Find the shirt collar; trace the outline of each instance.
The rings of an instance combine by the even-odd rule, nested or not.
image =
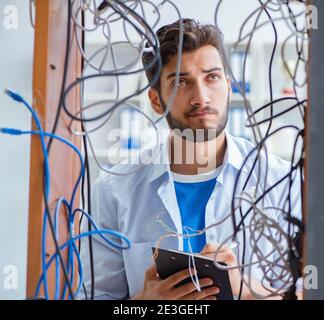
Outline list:
[[[241,170],[244,160],[244,158],[237,145],[235,141],[233,136],[226,131],[225,133],[227,146],[226,145],[226,150],[224,158],[223,167],[224,168],[229,165],[238,171]],[[169,144],[169,140],[164,137],[161,142],[159,148],[159,158],[161,159],[162,163],[153,164],[153,171],[150,178],[150,182],[154,181],[166,173],[172,174],[170,169],[168,148]],[[242,167],[242,171],[247,172],[246,166]]]
[[[233,167],[237,170],[241,170],[243,164],[245,159],[243,156],[236,143],[233,136],[231,135],[226,131],[226,139],[227,145],[225,154],[224,159],[224,165],[229,165]],[[242,169],[242,171],[248,172],[246,171],[248,171],[245,165]]]
[[[171,174],[168,149],[169,144],[166,140],[166,142],[160,144],[157,156],[155,158],[162,162],[160,162],[152,164],[153,170],[153,171],[150,178],[150,182],[151,182],[157,179],[166,173],[167,173]]]

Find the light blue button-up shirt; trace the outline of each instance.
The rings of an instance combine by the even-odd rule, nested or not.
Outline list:
[[[105,299],[124,299],[134,296],[143,288],[145,271],[152,263],[152,248],[158,239],[168,232],[162,224],[180,234],[182,229],[180,212],[177,202],[173,180],[169,164],[148,164],[133,174],[124,176],[118,176],[103,174],[97,179],[93,189],[92,204],[92,213],[93,217],[100,228],[110,228],[118,231],[131,240],[131,248],[127,250],[121,250],[110,247],[99,238],[94,236],[93,243],[95,274],[95,295]],[[205,218],[205,225],[208,226],[220,221],[224,221],[206,231],[206,243],[230,243],[233,232],[233,223],[230,215],[234,184],[239,172],[242,167],[235,194],[240,195],[256,157],[256,151],[245,163],[244,161],[255,146],[246,139],[234,137],[226,133],[227,148],[224,159],[223,168],[217,179],[217,183],[206,205]],[[244,189],[252,195],[257,189],[257,197],[266,189],[273,185],[290,171],[290,164],[273,155],[268,155],[268,171],[266,175],[266,154],[262,152]],[[287,231],[287,223],[283,216],[281,211],[274,208],[288,209],[287,197],[289,188],[289,178],[285,178],[280,184],[265,195],[259,206],[269,219],[280,224],[281,228]],[[285,245],[283,239],[275,232],[269,231],[274,242],[269,241],[263,237],[258,240],[257,245],[264,255],[268,255],[269,260],[276,260],[276,254],[273,250],[273,242]],[[296,176],[291,191],[291,214],[297,217],[301,218],[300,180]],[[85,283],[88,293],[90,286],[90,267],[88,255],[88,241],[83,239],[81,254],[83,263]],[[183,250],[183,239],[174,236],[163,239],[160,247],[165,248]],[[251,236],[250,229],[246,228],[246,242],[245,263],[255,262],[255,256],[249,240]],[[258,279],[263,278],[263,273],[258,264],[254,263],[251,267],[247,268],[252,276]],[[238,248],[234,250],[240,261],[242,255],[243,233],[239,232],[237,236],[239,244]],[[249,203],[243,200],[241,206],[243,214],[251,207]],[[250,217],[256,217],[254,212],[250,212],[245,221],[245,226],[249,225]],[[236,209],[235,214],[237,224],[240,220],[240,213]],[[86,222],[82,227],[86,231]]]

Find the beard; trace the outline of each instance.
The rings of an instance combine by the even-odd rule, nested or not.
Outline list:
[[[180,120],[173,117],[170,111],[166,116],[166,118],[171,129],[171,130],[177,134],[181,133],[180,134],[183,139],[195,142],[204,142],[212,140],[218,137],[224,130],[226,126],[228,121],[229,107],[229,95],[228,93],[225,113],[218,117],[217,126],[216,128],[198,128],[194,129],[190,127]],[[205,110],[215,113],[217,116],[220,113],[216,111],[209,107],[206,107]],[[193,106],[189,113],[196,112],[199,107]],[[189,130],[194,134],[181,134]],[[166,108],[166,104],[163,102],[164,108]]]

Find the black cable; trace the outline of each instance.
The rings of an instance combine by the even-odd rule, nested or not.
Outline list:
[[[89,162],[87,146],[86,136],[83,136],[84,149],[85,155],[85,161],[87,168],[86,174],[87,178],[87,193],[88,213],[91,217],[91,191],[90,170]],[[95,271],[94,266],[93,247],[93,243],[91,234],[88,238],[89,242],[89,254],[90,264],[91,286],[91,290],[90,299],[92,300],[94,299],[95,287]],[[91,231],[92,227],[90,220],[88,222],[88,230]],[[82,125],[82,130],[84,130],[83,126]]]
[[[84,152],[85,156],[84,155],[85,168],[86,180],[83,176],[82,180],[82,184],[81,188],[82,192],[82,198],[83,208],[85,211],[85,198],[87,199],[87,210],[89,215],[91,216],[91,190],[90,171],[89,158],[88,154],[87,141],[85,134],[82,138],[84,148]],[[91,288],[91,294],[90,296],[92,301],[94,298],[94,286],[95,282],[94,267],[93,248],[92,235],[89,235],[88,239],[89,241],[89,252],[90,266]],[[85,50],[85,33],[82,29],[82,47],[83,53]],[[85,20],[84,9],[81,12],[81,23],[84,28],[85,25]],[[82,285],[86,300],[88,300],[88,297],[85,285],[82,282]],[[81,74],[83,74],[84,66],[84,59],[82,55],[81,68],[82,66]],[[88,223],[88,231],[92,231],[92,226],[89,220]],[[83,133],[85,129],[83,121],[81,121],[81,126]],[[81,228],[82,220],[84,216],[83,212],[79,222]],[[81,252],[81,239],[79,242],[79,252]],[[85,197],[85,190],[86,188],[87,193],[87,197]],[[82,89],[82,95],[81,99],[83,99],[83,91]],[[85,185],[85,180],[87,183]]]
[[[53,126],[51,133],[54,134],[56,132],[60,118],[60,116],[62,108],[62,103],[68,75],[69,57],[70,42],[71,34],[71,15],[72,9],[71,4],[71,0],[68,0],[68,8],[67,15],[68,13],[67,22],[66,47],[65,50],[64,67],[60,93],[58,106],[57,109],[55,118]],[[53,140],[53,137],[50,137],[49,140],[47,147],[48,151],[49,154]]]
[[[268,118],[258,122],[253,123],[246,127],[255,127],[262,123],[269,121],[269,125],[267,133],[264,136],[267,137],[271,126],[271,122],[274,118],[287,112],[300,105],[302,103],[298,103],[292,107],[274,116],[273,115],[273,107],[272,84],[272,80],[271,71],[273,58],[277,40],[277,36],[275,28],[273,23],[275,35],[275,45],[271,57],[269,69],[269,74],[270,96],[271,102],[267,105],[258,110],[263,109],[267,106],[271,105],[271,116]],[[244,265],[245,240],[244,239],[245,232],[244,223],[244,217],[242,220],[242,211],[240,207],[241,222],[237,225],[235,221],[235,216],[233,214],[232,219],[233,217],[234,232],[237,233],[241,224],[243,228],[243,250],[242,265]],[[259,142],[257,145],[261,151],[265,138],[264,141]],[[233,192],[232,211],[234,213],[234,198],[235,192]],[[260,1],[262,9],[266,11],[265,5]],[[255,162],[255,161],[250,170],[250,174],[254,170]],[[253,112],[249,117],[250,118],[254,117],[257,112]],[[240,298],[242,291],[242,282],[241,282],[239,298]],[[247,182],[251,176],[249,175],[246,181]],[[254,33],[252,29],[251,35]],[[216,9],[219,10],[219,5]],[[271,18],[269,16],[271,22],[272,24]],[[258,156],[257,156],[255,160],[257,160]],[[243,189],[245,189],[246,183]],[[257,26],[255,24],[254,28]],[[265,195],[263,194],[261,198]],[[233,188],[236,189],[236,186]],[[241,271],[244,272],[244,269]],[[238,175],[240,175],[240,171],[239,173]],[[241,30],[242,32],[242,27]]]
[[[266,171],[262,193],[253,203],[255,205],[262,201],[267,194],[277,186],[287,179],[289,179],[289,188],[287,198],[283,198],[285,206],[288,204],[288,212],[285,210],[282,211],[288,222],[289,231],[288,233],[290,250],[295,241],[290,234],[291,224],[295,226],[302,232],[302,225],[291,216],[291,190],[293,182],[293,175],[298,169],[302,172],[302,160],[297,158],[297,164],[293,165],[297,148],[297,139],[304,134],[295,126],[282,126],[278,129],[271,132],[272,122],[275,119],[298,107],[302,116],[306,100],[299,100],[297,93],[298,84],[296,71],[300,62],[305,62],[302,51],[304,46],[298,46],[298,36],[296,36],[296,49],[298,56],[296,69],[292,78],[295,97],[287,97],[274,100],[273,89],[272,69],[278,42],[278,36],[276,27],[271,17],[270,12],[279,12],[283,6],[287,6],[289,14],[289,18],[298,33],[296,19],[287,0],[279,4],[268,0],[264,1],[258,0],[260,7],[251,14],[244,22],[240,31],[240,39],[244,28],[254,15],[258,14],[251,32],[247,34],[250,38],[244,54],[248,54],[250,43],[256,30],[260,28],[258,22],[262,13],[265,12],[268,18],[266,23],[271,23],[275,38],[268,69],[268,74],[270,97],[270,102],[253,111],[248,109],[248,102],[245,96],[245,76],[243,76],[243,89],[239,88],[240,93],[243,97],[246,110],[247,110],[249,123],[246,127],[250,127],[253,132],[262,124],[267,123],[267,129],[265,134],[257,141],[254,149],[249,153],[237,175],[235,182],[231,207],[232,207],[232,219],[234,234],[234,238],[238,232],[243,232],[243,244],[242,267],[245,262],[246,243],[245,222],[250,213],[254,209],[252,205],[247,212],[243,214],[242,207],[239,208],[240,219],[237,222],[234,214],[235,208],[234,204],[236,191],[243,167],[251,159],[252,165],[249,169],[249,174],[243,184],[243,191],[245,190],[252,175],[259,164],[258,186],[261,173],[261,161],[258,162],[262,149],[265,149],[266,164],[265,162]],[[96,121],[106,116],[128,100],[142,92],[158,80],[161,69],[161,60],[158,41],[153,31],[143,19],[134,11],[136,7],[131,8],[121,1],[116,0],[113,2],[103,1],[100,6],[103,10],[103,5],[108,6],[114,10],[113,15],[117,14],[124,23],[129,22],[141,37],[147,40],[154,53],[154,58],[148,68],[158,63],[158,71],[148,86],[117,102],[111,107],[95,117],[89,118],[85,118],[83,114],[79,117],[70,113],[65,102],[68,94],[74,87],[84,83],[85,81],[102,77],[121,76],[125,76],[145,71],[145,68],[133,71],[116,70],[99,74],[84,76],[72,83],[65,91],[63,95],[63,107],[65,111],[72,120],[80,121],[84,132],[84,123],[88,121]],[[266,147],[266,142],[271,136],[286,128],[292,128],[299,131],[293,149],[292,164],[288,174],[266,189],[268,166],[268,153]],[[295,102],[284,109],[284,111],[274,114],[275,106],[282,101],[289,102],[290,100]],[[270,116],[259,121],[255,120],[255,116],[262,110],[269,110]],[[128,14],[148,30],[149,30],[149,36],[144,32],[132,21],[127,16]],[[215,15],[215,22],[217,19],[219,8],[222,0],[219,0]],[[90,212],[90,196],[89,194],[90,188],[88,184],[88,208]],[[243,280],[241,280],[239,299],[241,298],[243,286]],[[83,190],[83,204],[85,204],[85,190]],[[245,71],[246,58],[245,57],[243,70]],[[284,267],[279,275],[283,277]],[[89,173],[87,169],[87,178],[89,182]],[[90,238],[89,240],[89,252],[90,250]],[[92,288],[94,282],[92,277]],[[241,269],[244,274],[244,267]],[[287,63],[284,68],[288,68]],[[263,254],[258,250],[258,254]],[[86,142],[84,138],[84,146]]]
[[[55,233],[53,222],[49,205],[46,195],[45,176],[44,177],[45,169],[44,171],[45,166],[45,162],[44,160],[43,170],[43,174],[44,178],[43,181],[43,195],[45,207],[45,214],[47,214],[49,224],[56,251],[55,254],[58,254],[62,270],[64,275],[65,281],[68,287],[70,295],[72,300],[74,300],[74,296],[72,287],[69,278],[59,246]],[[67,38],[66,47],[65,60],[64,67],[65,65],[61,90],[59,105],[55,120],[55,122],[52,130],[52,134],[56,134],[55,133],[59,119],[61,107],[61,101],[63,94],[67,77],[67,73],[68,57],[70,37],[71,17],[71,4],[70,0],[68,1],[67,20]],[[48,156],[50,155],[50,150],[53,139],[52,136],[49,140],[47,148]]]
[[[118,70],[111,72],[105,72],[102,74],[96,74],[85,76],[71,83],[65,91],[63,97],[62,104],[63,108],[70,118],[77,121],[82,121],[86,122],[91,121],[95,121],[105,117],[110,113],[114,111],[117,107],[123,104],[130,99],[135,96],[140,94],[150,87],[154,85],[158,80],[160,76],[158,72],[154,76],[148,84],[141,89],[138,89],[135,93],[128,96],[122,99],[115,104],[110,108],[99,115],[91,118],[79,117],[76,116],[69,111],[66,104],[66,99],[68,94],[73,88],[86,80],[102,77],[131,75],[139,73],[151,68],[154,64],[158,63],[158,71],[162,69],[162,63],[159,51],[159,41],[156,34],[154,32],[143,18],[139,16],[136,12],[130,9],[121,2],[117,0],[114,1],[126,9],[138,18],[147,30],[149,30],[151,36],[154,40],[154,44],[150,38],[136,26],[123,12],[118,10],[114,5],[109,4],[114,11],[119,14],[134,27],[135,30],[145,38],[152,47],[156,53],[154,57],[150,63],[146,67],[135,70],[126,72],[118,72]]]
[[[86,170],[87,190],[87,210],[89,215],[91,216],[91,188],[90,169],[88,151],[87,141],[87,137],[83,134],[83,140],[84,152],[85,156],[84,158]],[[91,286],[91,290],[90,299],[93,300],[95,291],[95,276],[93,250],[93,246],[92,235],[89,235],[88,239],[89,249],[90,268]],[[82,32],[82,48],[85,52],[85,39],[84,32]],[[88,231],[92,231],[92,225],[89,219],[88,222]],[[84,15],[84,11],[82,9],[82,25],[85,25]],[[81,127],[83,132],[85,131],[84,124],[81,120]],[[84,67],[84,60],[82,66],[82,74]],[[80,222],[80,226],[82,222],[83,213]],[[82,189],[84,194],[84,183]],[[87,299],[87,294],[85,291],[85,293]],[[79,241],[81,247],[81,240],[80,242]],[[82,90],[82,94],[84,93]],[[84,98],[82,95],[82,99]]]

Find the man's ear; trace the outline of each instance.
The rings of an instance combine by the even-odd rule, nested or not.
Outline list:
[[[155,112],[159,114],[163,114],[164,110],[160,99],[159,94],[157,90],[153,88],[150,88],[148,92],[148,96],[151,103],[151,105]]]

